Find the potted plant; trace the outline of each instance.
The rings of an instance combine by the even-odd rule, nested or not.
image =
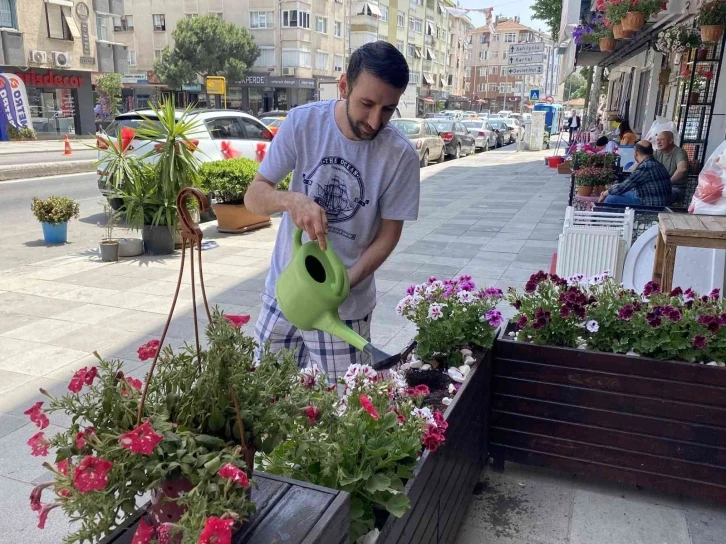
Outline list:
[[[117,221],[117,213],[111,208],[110,204],[106,203],[104,205],[104,210],[106,218],[106,223],[104,227],[105,231],[105,236],[100,243],[100,253],[103,262],[114,262],[118,261],[119,255],[119,241],[114,239],[113,238],[113,230]]]
[[[689,49],[699,49],[701,52],[702,43],[699,31],[691,26],[686,24],[679,24],[658,33],[657,39],[654,46],[657,51],[664,53],[674,52],[679,53],[683,52]]]
[[[663,3],[662,0],[625,0],[626,5],[628,5],[628,11],[622,21],[623,29],[626,31],[637,32],[641,30],[645,24],[646,20],[655,14],[661,11]]]
[[[37,220],[41,222],[45,242],[49,244],[62,244],[67,242],[67,231],[68,221],[72,218],[78,218],[80,209],[78,203],[67,197],[61,197],[51,196],[46,199],[42,199],[37,197],[33,197],[31,205],[31,209]]]
[[[604,12],[603,22],[605,26],[612,27],[614,39],[628,39],[632,37],[633,33],[623,28],[623,21],[627,14],[630,5],[628,1],[618,0],[611,0],[600,3],[600,11]]]
[[[600,51],[605,52],[613,51],[616,46],[616,41],[613,36],[612,28],[608,28],[603,25],[601,28],[593,33],[597,40]]]
[[[700,29],[702,40],[707,43],[720,43],[726,23],[726,3],[722,0],[712,0],[701,4],[695,23]]]
[[[227,160],[207,162],[202,165],[199,172],[200,178],[200,188],[206,193],[214,194],[215,202],[213,208],[218,221],[218,230],[222,232],[241,233],[271,225],[270,216],[262,216],[249,212],[244,205],[244,195],[255,177],[259,163],[251,159],[243,158],[235,158]],[[277,187],[283,190],[287,189],[289,182],[289,176]]]
[[[594,185],[594,177],[593,173],[595,168],[586,166],[577,169],[574,173],[575,179],[575,183],[577,190],[577,194],[580,196],[587,197],[592,194]]]
[[[540,271],[529,279],[523,290],[509,290],[509,300],[517,312],[507,330],[495,341],[491,444],[495,465],[501,468],[505,460],[533,464],[721,502],[726,499],[721,483],[726,475],[721,453],[713,453],[726,430],[722,415],[726,393],[726,306],[717,289],[704,296],[679,288],[663,293],[655,282],[648,282],[641,293],[625,288],[605,273],[590,279],[580,275],[565,279]]]
[[[54,463],[44,463],[54,480],[38,485],[31,494],[31,508],[39,513],[39,527],[43,529],[48,513],[60,506],[70,517],[81,521],[64,542],[94,541],[110,533],[137,509],[137,499],[148,493],[153,498],[136,529],[134,542],[206,542],[229,542],[230,536],[254,510],[249,498],[255,451],[270,453],[294,432],[309,432],[311,417],[329,390],[325,379],[299,372],[295,355],[290,350],[274,355],[264,349],[257,364],[252,356],[257,345],[239,329],[250,317],[225,315],[215,311],[207,329],[208,349],[199,351],[189,344],[177,352],[152,340],[138,349],[140,360],[155,359],[144,383],[138,377],[123,373],[121,361],[100,360],[97,366],[79,368],[69,383],[67,394],[59,398],[40,390],[51,401],[46,409],[40,401],[25,412],[41,430],[28,441],[34,455],[47,456],[51,447],[56,451]],[[64,412],[72,418],[70,427],[48,438],[43,431],[48,425],[47,412]]]

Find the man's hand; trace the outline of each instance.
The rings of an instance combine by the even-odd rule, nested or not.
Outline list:
[[[289,193],[290,198],[287,205],[287,209],[294,224],[299,228],[303,229],[311,240],[317,240],[322,250],[326,249],[326,235],[328,228],[327,218],[325,210],[307,196],[300,193]]]
[[[606,191],[601,192],[598,202],[603,202],[608,195],[607,189]]]

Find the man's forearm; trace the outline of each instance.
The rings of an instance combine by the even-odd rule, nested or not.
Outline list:
[[[292,196],[286,191],[280,191],[275,188],[273,183],[258,174],[244,195],[244,206],[251,212],[259,215],[263,215],[267,216],[282,212],[289,211],[289,206]]]
[[[395,248],[400,238],[403,225],[402,221],[384,220],[379,233],[370,246],[366,249],[358,260],[348,271],[351,287],[355,287],[379,268]]]
[[[679,163],[678,167],[674,173],[671,178],[671,182],[674,183],[682,180],[686,177],[687,173],[687,164],[683,166]]]

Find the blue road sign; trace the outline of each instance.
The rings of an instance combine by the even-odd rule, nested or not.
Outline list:
[[[530,97],[529,95],[530,100],[534,101],[535,100],[539,100],[540,98],[540,90],[538,89],[531,89],[530,92]]]

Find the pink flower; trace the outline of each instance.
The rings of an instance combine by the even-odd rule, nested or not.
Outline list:
[[[305,410],[305,414],[308,418],[308,423],[312,425],[317,422],[321,415],[321,410],[314,406],[308,406]]]
[[[221,467],[217,474],[221,477],[228,479],[236,483],[245,488],[249,487],[250,483],[248,478],[245,472],[231,463],[228,463]]]
[[[721,289],[715,288],[709,293],[709,297],[714,300],[718,299],[720,296],[720,290]]]
[[[235,521],[231,519],[223,519],[216,517],[208,517],[205,521],[205,525],[199,537],[198,544],[231,544],[232,527]]]
[[[437,411],[433,413],[434,420],[438,429],[441,431],[445,431],[448,427],[448,423],[443,416],[442,412]]]
[[[224,315],[225,319],[235,328],[239,328],[246,324],[250,321],[250,315]]]
[[[90,386],[97,375],[97,367],[93,366],[86,373],[84,379],[84,384]]]
[[[131,544],[149,544],[156,535],[156,531],[154,525],[149,525],[143,517],[142,517],[135,533]]]
[[[86,446],[87,438],[91,436],[95,433],[95,429],[92,427],[88,427],[88,428],[78,433],[75,438],[75,444],[77,449],[82,449]]]
[[[39,513],[39,517],[38,528],[40,529],[44,529],[48,514],[52,509],[57,508],[60,504],[55,503],[43,505]]]
[[[30,499],[30,506],[32,511],[38,512],[42,509],[41,498],[42,491],[53,483],[47,483],[45,484],[41,484],[37,486],[31,490]]]
[[[705,336],[701,335],[695,335],[692,340],[692,344],[695,348],[700,349],[704,348],[705,347],[707,343],[707,339]]]
[[[360,394],[360,402],[362,407],[365,411],[369,413],[374,420],[378,420],[380,416],[373,405],[370,398],[364,394]]]
[[[49,419],[45,414],[42,409],[43,402],[40,401],[35,403],[32,407],[23,412],[30,417],[31,422],[35,423],[38,428],[42,430],[46,428],[49,424]]]
[[[154,358],[157,354],[159,350],[160,346],[160,341],[155,339],[148,342],[144,344],[137,349],[139,360],[143,361]]]
[[[142,388],[142,384],[141,380],[130,377],[126,377],[125,380],[132,389],[139,390]],[[122,396],[127,396],[128,392],[126,388],[122,388],[121,393]]]
[[[122,447],[135,453],[139,453],[145,455],[151,455],[158,444],[163,440],[163,436],[156,433],[150,426],[150,419],[147,419],[144,423],[138,426],[137,428],[122,435],[119,441]]]
[[[645,284],[643,291],[643,295],[647,297],[655,293],[660,293],[660,284],[654,281],[650,281]]]
[[[74,471],[73,476],[73,483],[75,488],[82,493],[104,490],[108,483],[108,474],[114,463],[94,456],[84,457]]]
[[[69,459],[64,459],[56,464],[56,466],[59,472],[65,476],[68,476],[70,467]]]
[[[45,437],[43,432],[41,431],[32,436],[27,442],[27,443],[32,449],[31,455],[36,456],[45,456],[48,454],[48,450],[50,446],[50,442]]]
[[[527,316],[523,314],[519,318],[516,324],[517,329],[520,330],[526,327],[528,320]]]
[[[500,311],[495,309],[492,309],[486,313],[485,318],[491,327],[497,327],[502,324],[503,319],[502,315]]]
[[[670,297],[675,297],[683,294],[683,291],[681,287],[678,286],[676,287],[670,291],[669,296]]]
[[[429,425],[425,435],[422,440],[422,445],[427,449],[433,453],[437,450],[439,446],[444,442],[444,436],[439,431],[435,425]]]
[[[88,371],[87,367],[84,367],[75,372],[68,386],[69,390],[74,393],[78,393],[81,391],[86,380],[86,375]]]
[[[632,305],[627,305],[619,309],[618,315],[618,319],[627,321],[631,320],[634,314],[635,310]]]
[[[412,388],[405,389],[404,393],[409,396],[416,397],[424,397],[430,394],[430,388],[424,384],[420,384]]]

